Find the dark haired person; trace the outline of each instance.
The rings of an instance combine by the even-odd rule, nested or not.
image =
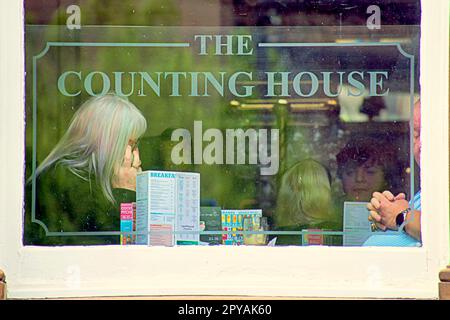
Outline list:
[[[342,182],[345,201],[370,201],[373,191],[390,189],[391,190],[396,189],[395,182],[395,178],[400,176],[399,169],[394,160],[393,150],[378,140],[372,137],[360,136],[350,140],[339,153],[336,157],[338,167],[337,174]]]

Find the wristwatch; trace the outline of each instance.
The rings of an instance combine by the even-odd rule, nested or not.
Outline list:
[[[396,223],[397,227],[399,227],[403,224],[406,219],[406,215],[411,211],[411,208],[408,207],[408,208],[404,210],[397,214],[396,219]]]

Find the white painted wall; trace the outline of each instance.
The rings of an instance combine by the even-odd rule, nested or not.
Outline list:
[[[448,0],[423,1],[421,67],[423,127],[422,132],[423,240],[424,248],[364,248],[300,247],[280,248],[258,247],[184,247],[166,248],[129,246],[75,247],[65,248],[25,247],[21,245],[23,219],[22,214],[22,191],[24,140],[24,88],[22,4],[19,0],[0,1],[0,146],[2,163],[0,169],[0,268],[5,269],[8,279],[8,296],[14,298],[87,296],[98,295],[191,295],[195,294],[330,297],[385,297],[438,298],[438,271],[447,264],[449,256],[448,185],[448,14]]]
[[[23,63],[24,57],[23,48],[23,6],[22,1],[0,1],[0,125],[0,156],[3,160],[0,168],[0,268],[7,272],[17,264],[16,259],[21,243],[20,238],[22,219],[22,199],[21,201],[22,187],[24,144],[24,136],[23,132],[24,126],[24,86],[24,68]]]

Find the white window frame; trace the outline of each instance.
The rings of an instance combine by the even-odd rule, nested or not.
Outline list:
[[[144,247],[138,246],[50,247],[22,246],[23,220],[24,143],[24,45],[23,2],[19,0],[0,1],[0,148],[1,152],[0,179],[0,268],[6,272],[9,298],[23,298],[144,295],[243,295],[266,296],[410,298],[438,298],[438,272],[449,262],[449,186],[448,135],[449,5],[447,0],[422,0],[421,58],[420,69],[422,112],[422,169],[421,174],[423,218],[422,223],[423,248],[349,247],[233,247],[228,246],[208,247]]]

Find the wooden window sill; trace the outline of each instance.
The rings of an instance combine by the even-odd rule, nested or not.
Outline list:
[[[440,281],[439,286],[439,298],[442,300],[450,300],[450,265],[448,265],[446,269],[442,270],[439,274]]]
[[[5,300],[6,298],[6,288],[5,275],[3,271],[1,269],[0,271],[0,300]]]

